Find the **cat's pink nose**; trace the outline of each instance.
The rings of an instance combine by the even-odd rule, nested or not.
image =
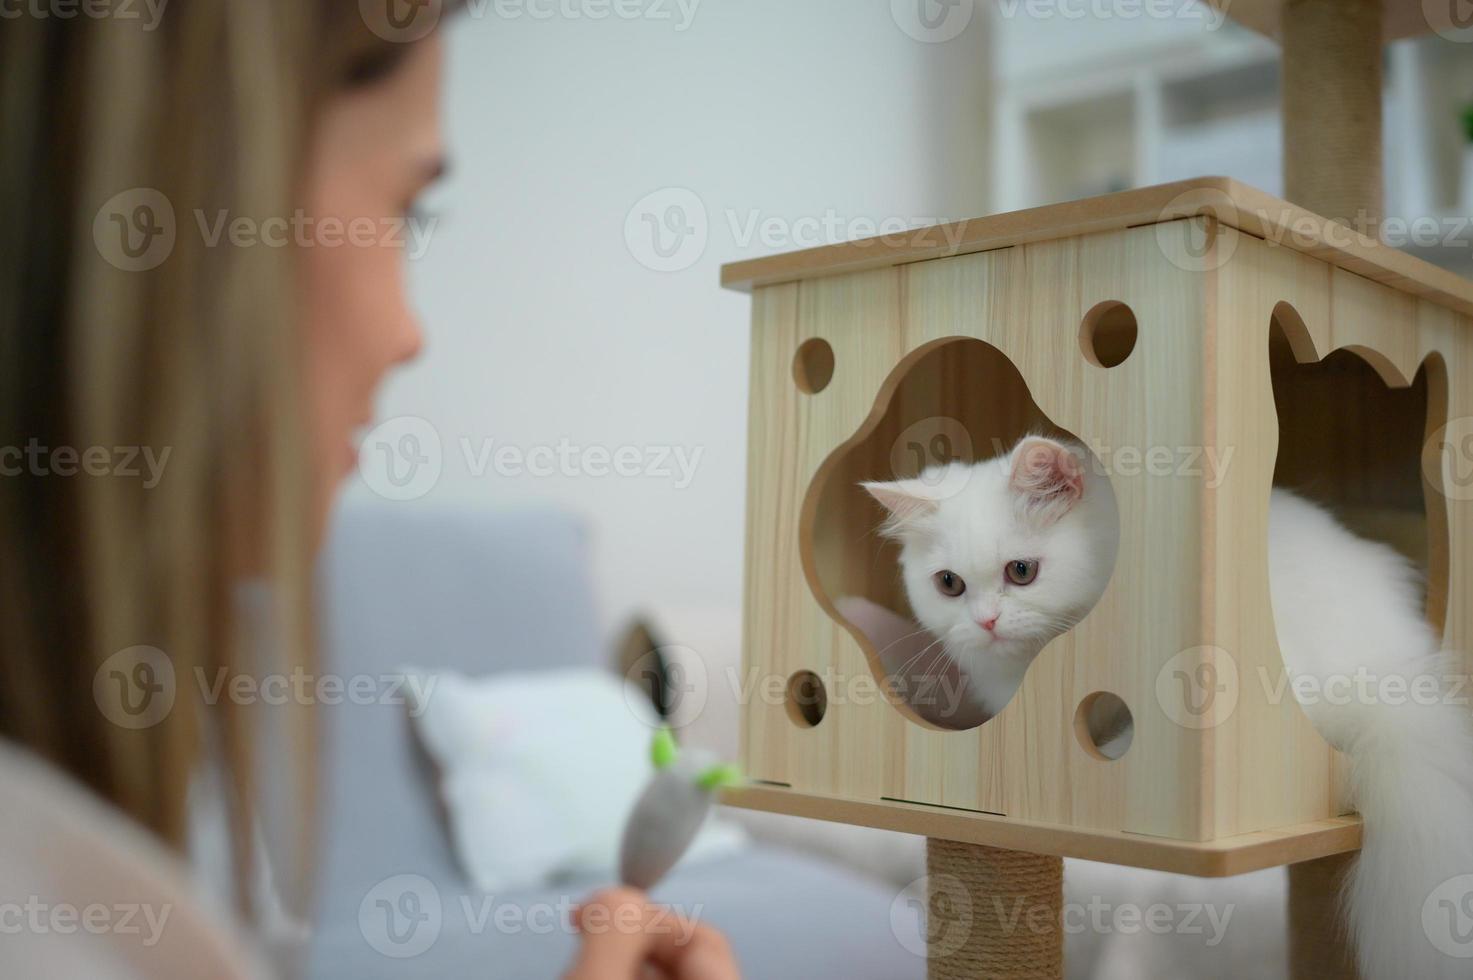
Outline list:
[[[993,632],[997,624],[999,617],[998,615],[994,615],[984,620],[979,620],[979,625],[988,632]]]

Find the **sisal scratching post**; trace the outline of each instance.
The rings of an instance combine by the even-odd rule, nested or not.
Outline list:
[[[1356,854],[1343,854],[1289,866],[1289,945],[1290,977],[1294,980],[1355,980],[1357,972],[1339,906],[1340,889],[1346,872],[1356,858]]]
[[[1062,859],[932,838],[927,842],[927,867],[930,884],[927,920],[929,980],[1011,980],[1061,980],[1063,974]]]
[[[1375,238],[1384,208],[1382,165],[1382,0],[1285,0],[1280,17],[1283,52],[1283,122],[1286,198],[1291,202]]]
[[[1382,0],[1283,0],[1280,27],[1283,51],[1283,111],[1286,197],[1294,203],[1376,239],[1385,210],[1382,164]],[[1356,978],[1353,953],[1339,911],[1340,886],[1355,855],[1342,855],[1289,866],[1289,949],[1291,978]]]

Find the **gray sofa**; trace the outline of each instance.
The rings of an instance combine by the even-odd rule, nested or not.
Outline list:
[[[577,939],[549,917],[606,882],[585,881],[519,894],[487,896],[476,893],[460,874],[450,851],[426,761],[414,744],[403,704],[346,704],[322,708],[325,746],[317,925],[308,950],[308,975],[319,980],[374,980],[378,978],[546,978],[558,977],[572,959]],[[505,513],[427,503],[395,504],[349,500],[335,521],[322,569],[326,670],[346,676],[391,673],[404,664],[450,668],[471,674],[606,663],[587,566],[587,536],[577,520],[553,511]],[[700,917],[727,932],[747,978],[770,980],[825,978],[904,980],[925,976],[925,963],[897,940],[890,921],[895,889],[797,853],[755,843],[741,854],[683,866],[656,892],[655,899],[702,911]]]

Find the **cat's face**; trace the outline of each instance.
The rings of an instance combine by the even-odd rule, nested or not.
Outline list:
[[[922,625],[949,644],[983,654],[1031,653],[1078,622],[1100,597],[1113,567],[1117,516],[1106,480],[1088,475],[1075,452],[1052,440],[1033,438],[1022,441],[1009,455],[976,464],[953,463],[908,481],[865,485],[890,514],[883,533],[900,540],[904,582],[913,611]],[[1087,500],[1088,494],[1109,495],[1109,500]]]

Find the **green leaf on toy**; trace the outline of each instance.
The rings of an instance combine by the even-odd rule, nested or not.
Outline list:
[[[664,770],[674,763],[678,754],[678,747],[673,735],[668,726],[662,726],[654,735],[651,750],[651,756],[653,764],[656,770]]]
[[[713,792],[722,788],[740,785],[743,781],[742,775],[739,768],[733,764],[719,764],[706,770],[699,775],[697,781],[700,788],[709,792]]]

